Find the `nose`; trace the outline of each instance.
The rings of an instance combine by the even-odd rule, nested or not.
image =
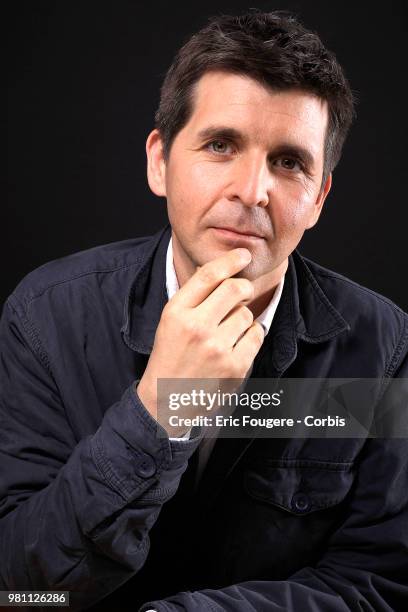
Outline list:
[[[231,170],[230,180],[227,191],[227,199],[239,201],[246,206],[250,207],[254,207],[258,206],[265,207],[269,204],[269,194],[271,186],[271,176],[266,160],[263,156],[254,154],[255,155],[244,155],[239,159],[235,160],[233,167]]]

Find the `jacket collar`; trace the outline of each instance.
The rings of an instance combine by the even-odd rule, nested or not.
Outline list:
[[[140,265],[127,292],[124,308],[124,318],[121,331],[124,342],[133,350],[142,354],[150,354],[152,349],[156,330],[164,307],[167,301],[165,260],[167,248],[171,234],[171,229],[168,225],[146,241],[140,259]]]
[[[289,258],[289,263],[282,296],[270,331],[268,341],[264,343],[259,355],[259,362],[263,357],[265,352],[269,350],[273,366],[277,373],[283,373],[296,358],[298,341],[302,340],[309,343],[315,344],[329,340],[346,330],[351,329],[349,325],[327,296],[303,257],[296,249]]]
[[[281,373],[295,360],[297,352],[297,343],[299,339],[309,343],[325,342],[351,327],[331,302],[319,284],[310,268],[298,251],[294,251],[289,260],[282,296],[269,333],[259,355],[260,359],[269,346],[272,350],[272,361],[276,370]],[[167,301],[165,266],[167,248],[171,233],[170,225],[168,225],[148,240],[143,248],[139,267],[128,291],[125,302],[123,324],[121,331],[125,343],[132,349],[143,354],[151,354],[155,333],[163,308]]]

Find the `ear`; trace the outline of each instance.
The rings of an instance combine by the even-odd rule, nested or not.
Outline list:
[[[327,178],[325,183],[319,194],[314,206],[311,216],[306,229],[312,228],[317,222],[320,216],[323,206],[325,200],[331,188],[332,182],[332,173],[330,173]]]
[[[165,182],[166,170],[166,166],[163,151],[163,145],[160,133],[156,128],[149,135],[146,142],[147,166],[147,177],[149,186],[153,193],[158,196],[166,196],[166,186]]]

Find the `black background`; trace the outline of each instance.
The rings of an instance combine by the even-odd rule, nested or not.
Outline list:
[[[334,185],[318,225],[303,238],[300,252],[391,298],[404,309],[408,309],[406,250],[407,110],[406,89],[407,71],[407,1],[388,1],[380,8],[369,2],[288,1],[274,2],[209,1],[187,4],[175,2],[65,2],[9,2],[9,15],[3,15],[8,39],[8,174],[2,208],[2,276],[0,304],[25,273],[45,262],[91,246],[155,232],[166,222],[165,201],[150,194],[145,177],[145,139],[152,127],[162,78],[177,48],[213,14],[238,13],[249,8],[292,10],[310,28],[318,32],[325,43],[336,53],[359,99],[358,118],[347,143],[341,163],[334,173]]]

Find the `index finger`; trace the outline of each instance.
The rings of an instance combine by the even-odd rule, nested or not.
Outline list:
[[[222,281],[233,276],[247,266],[250,262],[252,257],[250,251],[244,248],[236,248],[219,257],[205,264],[196,271],[193,275],[180,289],[173,298],[180,306],[194,308],[203,302]]]

